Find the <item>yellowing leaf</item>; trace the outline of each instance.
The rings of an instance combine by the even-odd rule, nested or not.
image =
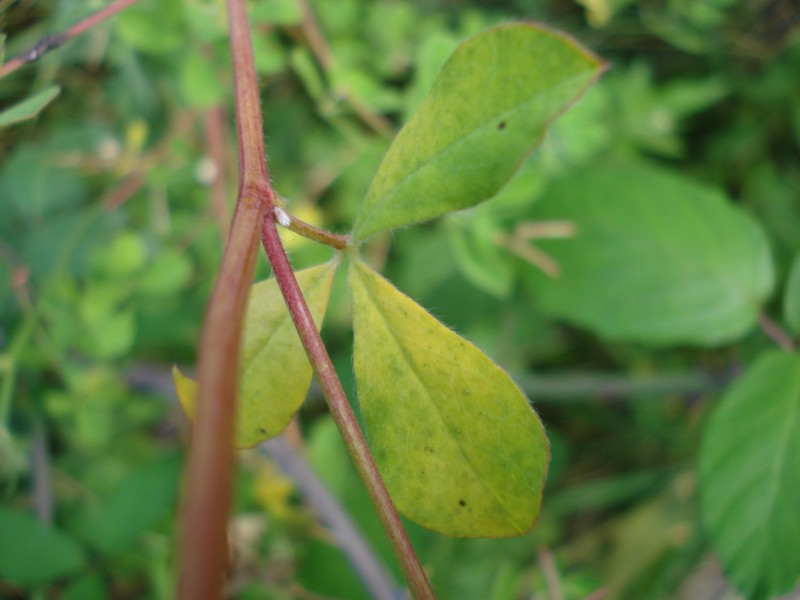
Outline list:
[[[249,300],[240,360],[240,377],[236,437],[236,447],[251,447],[280,433],[287,425],[304,400],[310,383],[312,369],[275,280],[272,278],[253,286]],[[330,263],[296,272],[296,277],[317,325],[321,325],[327,305],[336,264]],[[174,369],[176,390],[182,405],[190,419],[194,419],[197,384]]]
[[[550,451],[543,427],[527,399],[510,377],[472,344],[458,336],[362,262],[354,262],[349,273],[355,332],[355,370],[359,400],[373,454],[389,491],[399,510],[415,522],[445,534],[460,537],[495,537],[517,535],[529,530],[538,515]]]
[[[177,396],[184,411],[190,420],[194,421],[198,386],[196,381],[186,376],[179,370],[177,366],[173,366],[172,374]]]

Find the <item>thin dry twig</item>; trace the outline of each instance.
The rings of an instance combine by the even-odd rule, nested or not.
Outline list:
[[[766,313],[761,312],[758,317],[759,323],[765,334],[776,344],[782,349],[788,352],[794,351],[796,347],[795,341],[770,317]]]
[[[356,526],[341,506],[319,479],[302,456],[296,452],[280,436],[261,445],[259,449],[274,459],[282,470],[293,478],[304,497],[314,509],[322,522],[329,527],[342,551],[349,559],[352,565],[372,597],[378,600],[396,600],[402,597],[403,591],[394,584],[390,575],[383,564],[379,560]]]

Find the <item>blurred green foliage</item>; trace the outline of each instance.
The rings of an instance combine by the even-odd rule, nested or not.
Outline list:
[[[794,466],[800,395],[788,382],[798,363],[768,353],[773,344],[756,323],[760,315],[796,334],[800,327],[800,36],[800,8],[788,0],[690,2],[685,0],[474,1],[254,0],[250,4],[272,180],[295,214],[338,232],[347,232],[390,139],[421,102],[442,63],[460,40],[490,25],[516,18],[539,20],[570,33],[612,64],[606,76],[556,124],[511,182],[492,201],[438,221],[394,233],[392,244],[377,238],[364,254],[401,288],[519,377],[547,427],[553,458],[542,514],[533,532],[510,540],[454,540],[412,527],[412,536],[442,598],[583,598],[603,587],[611,598],[697,598],[703,585],[723,581],[716,557],[721,544],[785,557],[769,570],[752,568],[747,554],[720,553],[727,576],[746,597],[765,598],[785,591],[797,582],[796,541],[800,468],[777,475],[763,468],[781,459]],[[171,362],[191,363],[236,186],[230,68],[223,3],[215,0],[143,0],[123,13],[1,81],[0,115],[22,108],[0,134],[0,597],[170,598],[179,465],[188,427],[171,395]],[[367,597],[342,554],[262,456],[244,454],[237,484],[232,595],[239,598]],[[627,334],[633,326],[609,292],[632,276],[645,287],[687,270],[719,284],[708,310],[725,305],[725,294],[749,307],[722,332],[712,336],[702,318],[688,335]],[[299,415],[311,462],[398,577],[387,543],[316,393]],[[565,239],[540,239],[565,233],[540,221],[587,219],[578,196],[557,202],[569,189],[625,231],[664,236],[660,249],[676,246],[678,254],[630,253],[619,263],[600,264],[615,235],[580,255],[578,266],[597,265],[579,294],[561,290],[582,228]],[[101,2],[0,2],[4,55],[15,56],[47,33],[64,30],[101,7]],[[334,287],[324,333],[344,383],[352,382],[349,310],[340,276]],[[676,202],[640,224],[598,174],[625,171],[640,204],[673,194]],[[326,248],[286,235],[297,268],[317,264],[331,255]],[[747,510],[781,536],[744,546]],[[717,509],[738,476],[744,479],[743,506]],[[788,377],[780,394],[763,384],[765,364]],[[691,286],[680,295],[667,283],[666,306],[697,299]],[[769,490],[780,502],[767,506],[745,502]],[[609,302],[605,315],[588,317],[593,297]],[[697,220],[706,195],[719,210]],[[785,446],[765,443],[775,432],[782,425]],[[686,374],[701,375],[689,394],[682,385]],[[717,455],[733,433],[746,440]],[[541,274],[554,266],[565,271],[562,280]],[[740,468],[709,469],[723,459]],[[741,229],[758,241],[742,247]]]

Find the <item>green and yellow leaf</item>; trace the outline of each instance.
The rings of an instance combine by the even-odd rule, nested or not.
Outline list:
[[[275,280],[271,278],[253,286],[249,299],[240,359],[240,373],[236,436],[236,447],[251,447],[280,433],[287,425],[304,400],[310,384],[312,369]],[[327,306],[336,263],[329,263],[297,272],[296,276],[317,327],[321,326]],[[190,419],[194,418],[198,385],[175,368],[173,372],[177,394],[184,409]]]
[[[355,334],[355,370],[359,401],[373,454],[389,491],[399,510],[413,521],[444,534],[460,537],[496,537],[518,535],[530,529],[538,515],[549,456],[547,440],[541,422],[522,392],[509,376],[476,347],[457,335],[362,262],[354,262],[349,271]]]
[[[394,141],[380,166],[355,221],[353,239],[358,241],[378,232],[434,218],[451,211],[467,208],[491,197],[508,181],[523,159],[540,141],[548,124],[577,99],[604,68],[601,61],[568,37],[531,24],[516,23],[499,26],[477,35],[460,46],[444,66],[428,96]]]

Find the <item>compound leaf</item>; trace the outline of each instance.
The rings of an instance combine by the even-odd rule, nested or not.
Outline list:
[[[499,26],[477,35],[460,46],[445,65],[429,94],[416,113],[395,139],[381,165],[356,218],[352,239],[357,241],[381,231],[430,219],[448,212],[472,206],[492,196],[510,179],[524,157],[538,144],[548,124],[583,92],[603,69],[601,61],[569,38],[534,25],[517,23]]]
[[[280,433],[287,425],[304,400],[310,384],[312,369],[275,279],[271,278],[253,286],[248,305],[240,361],[239,397],[237,414],[236,447],[251,447]],[[321,325],[327,305],[336,264],[328,263],[297,272],[296,277],[317,326]],[[189,418],[194,419],[197,384],[174,368],[173,372],[177,394]]]
[[[560,240],[541,240],[538,245],[560,265],[561,276],[554,279],[533,271],[529,276],[538,300],[547,312],[593,330],[609,339],[627,339],[662,345],[681,343],[712,345],[734,340],[755,324],[761,303],[770,295],[774,281],[770,250],[764,231],[745,213],[731,204],[722,193],[660,169],[638,166],[592,168],[553,183],[529,214],[536,220],[567,220],[576,224],[577,236]]]
[[[701,514],[723,566],[734,584],[749,598],[771,598],[789,590],[796,583],[800,568],[800,553],[796,550],[800,535],[800,356],[774,351],[762,356],[729,391],[716,408],[706,428],[699,459]]]
[[[499,537],[522,534],[532,526],[540,510],[542,489],[549,459],[548,443],[540,420],[521,391],[508,375],[472,344],[455,334],[361,261],[350,267],[349,279],[355,331],[355,370],[359,401],[373,454],[389,491],[399,510],[413,521],[444,534],[460,537]]]

